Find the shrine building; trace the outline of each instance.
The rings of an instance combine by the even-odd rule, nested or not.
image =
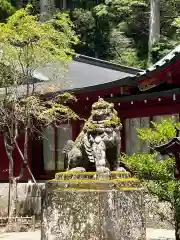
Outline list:
[[[179,121],[180,105],[180,45],[162,59],[148,69],[144,70],[118,65],[101,60],[81,55],[76,55],[73,60],[69,65],[68,73],[61,79],[54,80],[54,82],[50,81],[50,76],[53,72],[46,72],[41,69],[37,72],[35,78],[41,79],[40,88],[46,87],[52,85],[56,86],[64,81],[66,90],[70,91],[76,96],[77,100],[71,107],[80,117],[85,118],[89,117],[92,104],[100,98],[113,103],[118,113],[123,126],[121,134],[122,139],[121,146],[121,151],[130,154],[137,152],[148,152],[148,146],[140,141],[137,136],[136,128],[151,127],[151,121],[159,122],[164,118],[174,117],[175,121]],[[44,139],[40,140],[36,139],[31,139],[29,145],[29,164],[34,175],[37,180],[45,180],[54,176],[55,172],[64,171],[64,159],[62,154],[62,150],[69,139],[75,140],[81,130],[83,125],[83,121],[75,121],[63,125],[59,128],[48,127],[43,130]],[[1,158],[0,165],[0,181],[8,181],[8,161],[4,147],[3,137],[0,137],[0,154]],[[20,157],[17,151],[14,152],[15,160],[15,172],[18,174],[20,166]],[[26,170],[24,178],[25,181],[30,178]],[[52,97],[59,92],[51,93]],[[22,137],[19,141],[23,143]]]

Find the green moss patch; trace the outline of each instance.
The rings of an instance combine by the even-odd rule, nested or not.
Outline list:
[[[118,117],[114,117],[114,118],[111,119],[113,120],[105,121],[104,124],[106,126],[110,126],[115,127],[120,125],[120,119]]]
[[[109,108],[113,108],[114,106],[114,104],[108,102],[103,100],[104,99],[99,99],[99,101],[93,104],[92,107],[93,110],[104,109]]]
[[[60,172],[55,174],[57,175],[61,175],[61,176],[65,175],[69,175],[73,176],[71,175],[87,176],[93,176],[97,173],[95,172],[74,172],[68,171],[66,172]],[[113,171],[112,173],[111,171],[111,175],[130,175],[130,174],[129,172],[121,171],[122,172],[118,171]]]
[[[119,178],[115,179],[104,180],[84,179],[64,179],[66,180],[62,179],[54,179],[47,181],[50,182],[66,182],[79,183],[77,184],[84,183],[109,183],[124,182],[138,182],[139,180],[135,178]]]
[[[99,175],[95,172],[73,172],[67,171],[69,172],[64,172],[56,173],[55,178],[57,180],[68,180],[66,179],[71,180],[73,178],[77,180],[80,179],[85,179],[83,180],[87,179],[91,181],[96,179],[93,178],[97,175],[97,176]],[[125,171],[119,172],[114,172],[116,171],[112,172],[111,171],[110,180],[117,179],[124,179],[131,178],[131,174],[128,172],[123,172]]]
[[[105,191],[106,189],[95,188],[91,187],[92,188],[58,188],[54,190],[57,191],[87,191],[85,192],[90,191],[99,191],[97,190],[101,191]],[[133,187],[127,187],[125,188],[119,188],[120,191],[136,191],[140,189]],[[112,189],[114,190],[109,190],[112,191],[116,191],[119,189]]]
[[[140,189],[133,187],[127,187],[125,188],[126,187],[118,189],[121,191],[136,191]]]

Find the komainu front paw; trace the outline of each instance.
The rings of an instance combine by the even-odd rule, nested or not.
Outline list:
[[[115,171],[120,172],[126,172],[126,169],[122,167],[118,167]]]
[[[101,166],[96,168],[96,173],[95,178],[101,180],[110,179],[111,173],[110,169],[107,167]]]
[[[82,167],[75,167],[77,168],[73,168],[68,171],[72,172],[86,172],[86,169]]]
[[[108,167],[100,166],[98,168],[97,166],[96,172],[99,173],[110,173],[110,169]]]

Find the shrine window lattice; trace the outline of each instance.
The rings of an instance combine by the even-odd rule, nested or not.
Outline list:
[[[55,128],[50,126],[46,127],[43,131],[43,152],[44,170],[47,171],[60,170],[64,170],[64,157],[62,153],[62,151],[64,147],[68,140],[72,139],[72,128],[70,124],[66,124],[68,125],[61,125],[61,127],[59,128]]]
[[[136,118],[130,118],[125,120],[125,126],[124,124],[125,130],[125,146],[126,146],[125,150],[127,154],[131,155],[134,153],[142,152],[147,153],[151,152],[150,151],[150,149],[148,143],[145,142],[140,140],[138,137],[137,130],[135,129],[140,128],[147,128],[152,127],[151,121],[158,123],[159,123],[164,119],[174,118],[177,123],[179,120],[179,115],[177,114],[173,114],[175,115],[169,115],[153,116],[152,118],[148,117]]]

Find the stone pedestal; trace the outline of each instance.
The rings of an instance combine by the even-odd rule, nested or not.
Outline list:
[[[56,174],[56,178],[47,182],[42,202],[42,235],[41,240],[145,240],[145,229],[144,208],[142,192],[136,179],[130,177],[129,173],[123,172],[125,173],[113,173],[111,179],[107,180],[94,180],[93,177],[96,173],[66,173]]]

